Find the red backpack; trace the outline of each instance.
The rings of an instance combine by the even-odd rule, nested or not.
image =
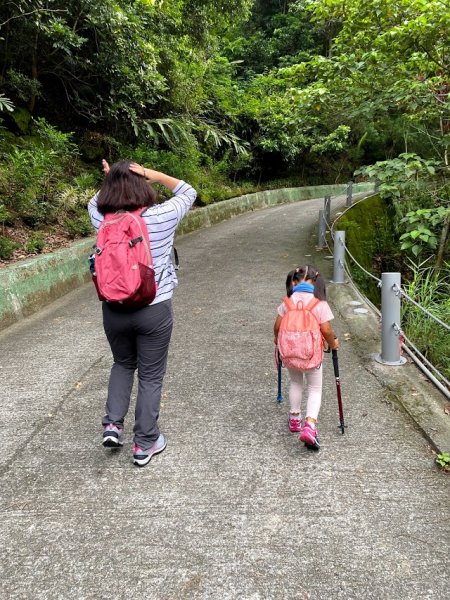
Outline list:
[[[147,227],[141,216],[142,209],[130,212],[126,211],[107,214],[98,231],[94,255],[95,259],[94,268],[91,267],[92,277],[97,290],[99,300],[131,307],[139,308],[149,304],[154,300],[157,290],[157,286],[151,253]]]
[[[323,343],[319,320],[312,312],[313,308],[321,301],[315,297],[305,306],[301,300],[296,305],[290,297],[285,297],[284,302],[289,310],[283,315],[277,337],[277,344],[282,361],[285,366],[293,369],[306,370],[318,367],[321,363],[323,359]]]

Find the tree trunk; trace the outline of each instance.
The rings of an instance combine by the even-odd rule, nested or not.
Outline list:
[[[440,270],[443,264],[447,243],[449,238],[450,230],[450,213],[444,221],[443,227],[441,233],[439,246],[436,260],[435,267],[436,271]]]
[[[31,77],[34,82],[37,82],[38,77],[37,60],[37,51],[38,37],[36,34],[35,45],[32,51],[31,64]],[[37,92],[36,93],[37,87],[36,84],[33,88],[31,97],[29,103],[28,107],[30,114],[33,114],[36,102]]]

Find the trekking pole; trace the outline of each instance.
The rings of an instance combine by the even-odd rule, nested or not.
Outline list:
[[[337,396],[340,422],[340,426],[342,434],[344,435],[345,429],[342,400],[341,395],[340,378],[339,374],[338,357],[337,350],[333,349],[332,352],[332,357],[334,372],[336,383]]]
[[[275,361],[277,368],[278,379],[278,383],[277,402],[280,403],[283,401],[282,390],[282,377],[281,373],[282,363],[278,348],[276,348],[275,351]]]

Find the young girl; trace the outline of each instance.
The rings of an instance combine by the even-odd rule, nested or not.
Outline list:
[[[290,408],[288,420],[290,432],[300,432],[299,440],[307,446],[316,449],[320,449],[320,443],[317,434],[317,420],[321,404],[322,386],[322,363],[319,367],[305,371],[289,368],[290,382],[289,392]],[[333,315],[326,299],[325,281],[314,266],[306,265],[297,268],[289,273],[286,280],[286,288],[288,297],[292,297],[293,303],[303,302],[306,307],[314,297],[320,300],[312,309],[312,313],[318,320],[322,335],[329,347],[336,350],[339,348],[339,343],[330,324]],[[282,317],[288,309],[284,301],[278,308],[278,316],[274,325],[275,344],[276,343]],[[306,378],[307,392],[306,418],[303,428],[301,414],[302,390]]]

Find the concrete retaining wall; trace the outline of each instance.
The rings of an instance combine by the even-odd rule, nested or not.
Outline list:
[[[90,238],[73,244],[68,248],[19,262],[0,270],[0,331],[36,311],[90,279],[87,260],[95,238]],[[346,194],[347,184],[271,190],[249,194],[190,211],[179,226],[177,235],[185,234],[214,224],[245,212],[285,203],[323,197],[327,195],[335,196]],[[373,191],[373,184],[353,184],[353,194]]]
[[[332,185],[313,186],[298,188],[286,188],[275,190],[269,190],[250,194],[206,206],[189,212],[178,227],[177,234],[179,235],[193,231],[200,228],[210,226],[219,222],[249,211],[282,204],[323,197],[327,195],[336,196],[346,194],[348,184]],[[362,183],[353,185],[353,195],[373,191],[373,183]]]
[[[89,238],[53,253],[22,261],[0,270],[0,330],[29,315],[90,279],[87,258],[94,242],[94,238]]]

